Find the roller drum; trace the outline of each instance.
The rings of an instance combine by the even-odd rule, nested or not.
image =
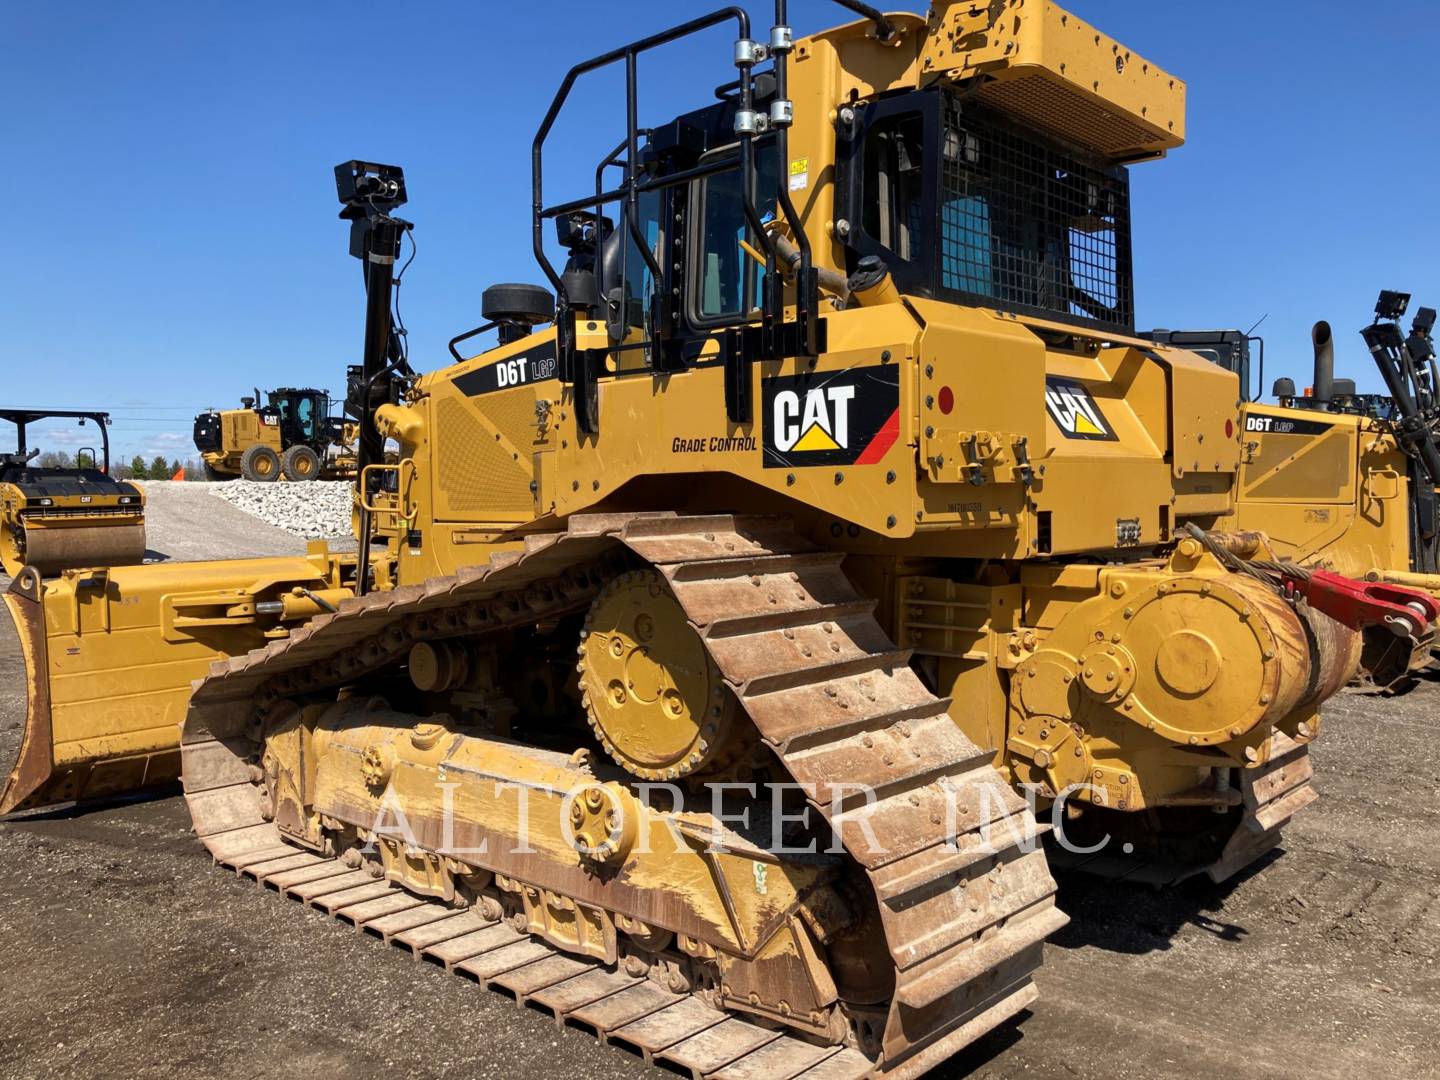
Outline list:
[[[52,576],[66,569],[81,567],[135,565],[143,562],[146,546],[144,523],[137,524],[30,528],[26,530],[26,564],[46,576]]]

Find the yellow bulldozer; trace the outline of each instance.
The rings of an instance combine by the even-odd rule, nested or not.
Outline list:
[[[255,482],[334,480],[354,477],[356,425],[332,413],[332,401],[327,390],[286,387],[270,391],[263,399],[257,387],[253,397],[242,397],[240,409],[208,410],[195,416],[192,439],[201,457],[206,477],[211,481],[240,478]]]
[[[108,416],[105,412],[12,408],[2,408],[0,420],[15,426],[15,452],[0,453],[0,569],[12,577],[28,566],[38,574],[53,575],[67,568],[97,565],[119,566],[142,563],[145,554],[144,495],[139,486],[110,476]],[[29,444],[29,429],[37,423],[59,419],[77,421],[82,427],[92,423],[98,430],[99,447],[82,447],[73,466],[42,466],[36,461],[42,450]]]
[[[1312,327],[1313,374],[1309,385],[1299,389],[1293,377],[1283,376],[1273,384],[1274,405],[1248,393],[1242,412],[1243,448],[1233,529],[1263,533],[1273,550],[1295,563],[1326,567],[1354,577],[1417,588],[1440,598],[1440,513],[1436,513],[1440,481],[1440,398],[1433,333],[1435,309],[1419,307],[1407,332],[1400,326],[1411,296],[1384,289],[1370,324],[1359,331],[1389,393],[1358,394],[1354,380],[1335,377],[1335,343],[1331,325],[1322,319]],[[1154,340],[1188,348],[1237,373],[1246,389],[1263,381],[1263,342],[1257,381],[1251,382],[1251,339],[1235,330],[1151,331]],[[1384,650],[1364,659],[1365,671],[1387,662]],[[1381,681],[1391,686],[1404,684],[1383,674]]]
[[[1259,513],[1273,517],[1266,530],[1287,555],[1305,562],[1323,561],[1348,574],[1413,585],[1440,595],[1440,523],[1437,519],[1437,489],[1440,485],[1440,419],[1433,338],[1434,308],[1420,308],[1407,335],[1400,326],[1410,295],[1386,290],[1381,293],[1373,320],[1360,333],[1390,393],[1383,395],[1358,395],[1353,380],[1336,378],[1333,334],[1329,322],[1317,322],[1312,330],[1314,369],[1311,385],[1299,393],[1292,377],[1275,381],[1276,406],[1250,402],[1245,408],[1246,470],[1242,477],[1244,527],[1255,527]],[[1279,502],[1292,504],[1280,521]]]
[[[1320,734],[1319,705],[1353,675],[1366,637],[1422,648],[1438,609],[1424,594],[1296,566],[1230,522],[1244,447],[1235,374],[1134,334],[1128,166],[1162,157],[1184,138],[1183,83],[1059,7],[1041,0],[937,3],[926,18],[843,3],[859,20],[796,38],[781,0],[766,34],[731,7],[622,46],[570,70],[533,141],[533,248],[548,286],[493,286],[483,312],[499,344],[425,376],[411,370],[391,310],[407,190],[399,167],[355,161],[336,167],[337,190],[367,285],[365,347],[346,405],[359,420],[356,555],[89,570],[47,581],[23,571],[6,596],[25,651],[30,693],[25,740],[0,813],[181,778],[198,838],[221,865],[695,1077],[916,1077],[1030,1006],[1044,939],[1063,925],[1041,836],[1131,877],[1228,876],[1274,846],[1284,822],[1313,800],[1307,745]],[[720,25],[734,30],[735,79],[661,127],[638,127],[638,59]],[[627,73],[623,138],[574,191],[557,198],[544,166],[551,130],[585,76],[616,67]]]

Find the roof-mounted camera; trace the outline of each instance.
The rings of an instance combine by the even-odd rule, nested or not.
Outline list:
[[[1379,295],[1375,310],[1377,320],[1387,320],[1398,321],[1405,313],[1411,298],[1410,294],[1396,291],[1382,290]]]

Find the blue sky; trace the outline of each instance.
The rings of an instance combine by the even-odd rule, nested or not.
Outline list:
[[[338,391],[361,346],[362,306],[358,264],[349,258],[333,189],[332,166],[354,156],[405,166],[420,252],[402,292],[416,367],[442,367],[448,338],[480,322],[479,295],[489,282],[541,279],[529,253],[529,140],[563,73],[574,61],[712,7],[688,2],[623,4],[624,19],[596,19],[594,4],[375,3],[1,3],[0,150],[10,193],[0,285],[5,404],[111,408],[113,441],[123,454],[190,454],[189,419],[204,406],[230,406],[251,385],[315,384]],[[1339,0],[1181,3],[1134,0],[1070,0],[1069,8],[1189,83],[1188,145],[1132,174],[1139,324],[1248,327],[1264,315],[1270,372],[1305,379],[1310,322],[1330,318],[1339,344],[1339,373],[1379,389],[1358,335],[1380,286],[1415,291],[1418,302],[1440,306],[1433,49],[1440,9],[1424,0],[1398,0],[1359,10]],[[642,63],[642,124],[709,100],[712,87],[731,78],[729,31],[715,31]],[[623,102],[616,79],[594,79],[548,161],[554,196],[583,193],[600,151],[618,140]],[[796,0],[790,7],[799,34],[848,19],[835,4]],[[77,444],[80,432],[64,426],[49,445]],[[751,4],[757,26],[769,26],[765,7]]]

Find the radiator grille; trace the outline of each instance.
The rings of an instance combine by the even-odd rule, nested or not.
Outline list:
[[[436,419],[437,423],[439,502],[457,514],[483,513],[528,516],[533,506],[528,459],[520,462],[474,415],[469,405],[452,396],[438,400]],[[530,424],[534,424],[533,395],[522,393],[491,394],[484,404],[486,414],[500,427],[507,440],[523,455],[527,454],[534,435],[530,430],[515,431],[515,418],[527,412]]]

